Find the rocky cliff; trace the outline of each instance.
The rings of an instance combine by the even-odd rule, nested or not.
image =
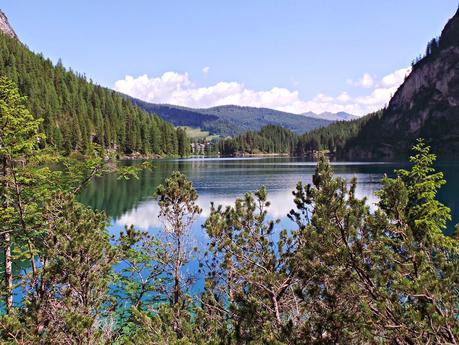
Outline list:
[[[424,137],[438,154],[445,156],[459,156],[459,10],[448,22],[439,38],[431,41],[427,48],[426,56],[413,65],[412,71],[395,94],[381,117],[372,119],[362,128],[358,137],[349,142],[347,146],[348,155],[354,158],[371,158],[385,156],[390,158],[399,155],[405,155],[417,137]]]
[[[15,32],[9,23],[8,19],[4,13],[0,10],[0,31],[9,36],[13,38],[19,39],[18,38]]]

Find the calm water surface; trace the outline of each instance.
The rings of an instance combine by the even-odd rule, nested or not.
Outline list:
[[[207,241],[202,225],[208,215],[211,201],[217,204],[228,205],[234,203],[235,198],[243,196],[245,192],[253,192],[263,185],[267,188],[270,202],[269,217],[281,220],[278,229],[292,229],[296,226],[285,216],[294,207],[292,192],[299,180],[310,184],[316,163],[298,159],[281,157],[277,158],[231,159],[191,159],[154,161],[154,170],[142,172],[139,180],[119,181],[115,175],[108,175],[95,179],[81,195],[81,200],[92,207],[106,212],[111,219],[110,233],[116,235],[126,226],[133,225],[137,228],[155,234],[161,227],[158,217],[159,210],[156,202],[152,196],[157,186],[174,170],[178,170],[187,175],[199,193],[198,203],[204,211],[192,227],[193,246],[204,249]],[[380,187],[380,181],[385,173],[392,175],[395,168],[408,167],[408,164],[377,162],[368,163],[358,162],[347,162],[345,163],[333,163],[333,169],[336,175],[344,177],[347,181],[356,176],[358,182],[357,189],[358,196],[367,198],[369,203],[374,204],[378,199],[373,195]],[[453,224],[459,223],[459,207],[457,200],[459,189],[459,162],[438,164],[438,169],[443,170],[448,183],[440,193],[440,199],[453,210],[453,219],[447,232],[452,232]],[[199,258],[195,258],[185,267],[183,273],[194,277],[195,281],[190,291],[198,294],[204,287],[204,275],[198,273]]]
[[[312,162],[293,158],[278,157],[280,158],[232,158],[165,160],[155,161],[153,171],[142,171],[139,180],[121,181],[114,175],[108,175],[95,179],[81,195],[81,200],[92,207],[106,212],[113,221],[109,231],[114,235],[127,225],[134,225],[139,229],[156,232],[161,225],[158,219],[158,207],[152,196],[157,186],[174,170],[178,170],[187,175],[199,193],[199,203],[204,211],[193,227],[193,235],[198,244],[206,240],[201,225],[209,213],[210,202],[226,205],[231,204],[236,197],[242,196],[245,192],[257,190],[262,185],[266,186],[271,204],[269,211],[271,217],[281,219],[281,226],[289,228],[294,226],[285,216],[293,206],[292,192],[299,180],[309,184],[316,164]],[[334,173],[348,180],[355,176],[358,182],[357,195],[367,197],[370,204],[377,200],[373,193],[380,188],[380,181],[385,173],[392,175],[394,169],[408,166],[401,163],[371,162],[338,162],[333,164]],[[440,192],[440,200],[452,209],[453,219],[449,227],[450,232],[454,224],[459,223],[459,162],[437,163],[437,168],[445,173],[447,184]]]

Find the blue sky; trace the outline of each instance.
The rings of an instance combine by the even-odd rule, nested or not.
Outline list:
[[[141,0],[125,1],[91,0],[68,1],[44,0],[39,1],[7,0],[0,4],[22,41],[32,49],[54,60],[62,58],[64,65],[85,74],[96,82],[153,102],[174,103],[196,107],[203,107],[231,103],[244,105],[263,106],[300,113],[306,111],[344,110],[360,114],[376,109],[384,104],[404,77],[412,60],[423,52],[428,41],[438,35],[446,22],[458,8],[458,0],[296,0],[247,0],[217,1],[213,0],[153,1]]]

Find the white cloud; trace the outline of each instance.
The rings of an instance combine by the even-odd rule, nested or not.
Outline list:
[[[344,103],[350,102],[351,98],[348,94],[347,92],[343,92],[336,98],[339,102]]]
[[[211,67],[207,66],[203,68],[202,71],[203,75],[206,76],[209,74],[210,68]]]
[[[397,87],[403,82],[405,78],[411,71],[411,67],[407,67],[409,68],[403,68],[396,71],[383,77],[381,81],[381,86],[384,87]]]
[[[348,80],[348,83],[351,85],[364,88],[371,88],[374,84],[374,80],[372,76],[368,73],[365,73],[358,81]]]
[[[364,115],[382,108],[386,105],[406,76],[410,72],[410,68],[403,68],[385,76],[379,81],[374,79],[369,73],[365,73],[360,80],[352,85],[369,89],[366,94],[361,94],[357,96],[351,96],[348,92],[344,91],[337,96],[333,96],[320,93],[308,101],[301,99],[298,91],[280,87],[274,87],[268,90],[251,90],[241,83],[234,81],[222,81],[210,86],[203,87],[190,80],[188,73],[167,72],[157,77],[151,77],[144,75],[138,77],[128,76],[115,83],[115,90],[152,103],[165,103],[198,108],[205,108],[215,106],[232,104],[244,106],[265,107],[298,114],[310,111],[317,113],[326,112],[338,112],[343,111],[357,115]],[[206,67],[201,71],[205,74],[209,72],[210,68]]]
[[[143,75],[136,78],[127,75],[125,79],[117,81],[114,86],[116,90],[152,103],[167,103],[199,108],[230,104],[241,105],[249,105],[257,107],[266,107],[279,108],[290,104],[299,100],[298,92],[289,90],[285,88],[274,87],[270,90],[262,91],[256,91],[248,89],[242,84],[237,82],[218,82],[217,84],[206,87],[200,87],[191,81],[187,73],[181,74],[174,72],[166,72],[162,76],[151,78],[147,75]]]

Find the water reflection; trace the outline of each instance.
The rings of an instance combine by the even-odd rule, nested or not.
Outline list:
[[[154,161],[154,170],[141,172],[139,180],[119,180],[112,174],[95,179],[82,194],[80,200],[92,207],[105,211],[112,219],[111,233],[116,233],[126,225],[134,225],[140,229],[155,232],[161,225],[158,219],[158,207],[152,196],[157,186],[174,170],[179,170],[188,176],[199,193],[199,204],[203,210],[202,215],[193,227],[193,233],[198,242],[205,239],[201,226],[208,215],[211,201],[217,204],[228,205],[233,203],[236,197],[241,197],[245,192],[254,191],[262,185],[266,186],[271,204],[269,211],[270,217],[282,219],[281,225],[288,228],[294,225],[286,219],[286,215],[293,206],[293,198],[291,193],[298,181],[310,183],[315,166],[314,162],[288,158],[254,158],[250,159],[199,159]],[[377,200],[373,193],[380,188],[380,180],[385,173],[392,174],[395,168],[405,167],[406,165],[394,163],[373,163],[348,162],[333,164],[334,173],[348,180],[355,176],[358,182],[357,191],[359,197],[367,197],[369,203],[374,204]],[[440,199],[453,210],[453,224],[459,222],[458,216],[459,205],[456,197],[459,191],[459,165],[455,163],[440,163],[437,168],[444,171],[448,184],[440,193]]]

